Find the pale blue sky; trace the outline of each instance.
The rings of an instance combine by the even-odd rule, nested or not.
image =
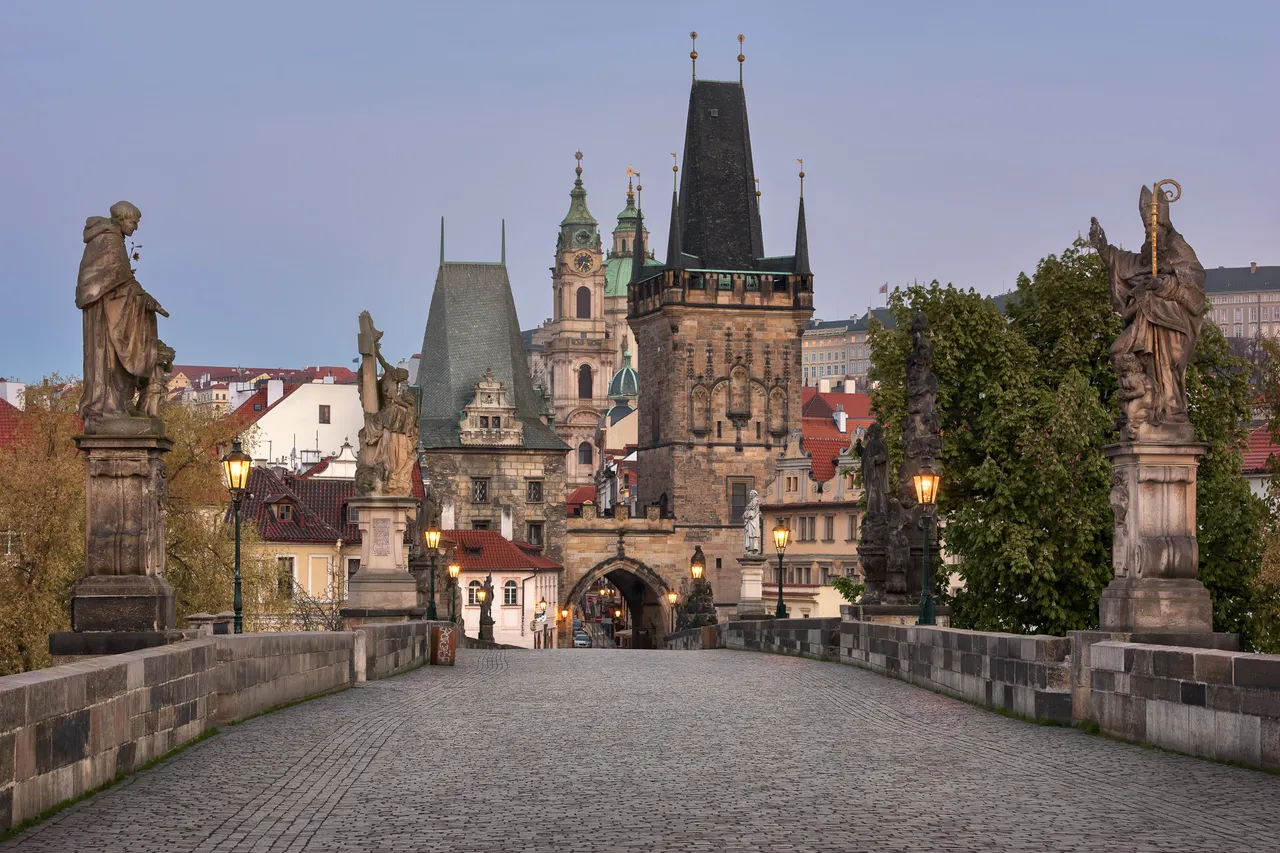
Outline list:
[[[1280,2],[665,3],[406,2],[28,3],[0,0],[0,244],[4,314],[0,375],[25,379],[80,370],[80,319],[72,301],[84,219],[124,197],[142,208],[140,280],[173,314],[160,331],[184,363],[280,365],[351,362],[360,309],[372,310],[390,355],[419,350],[436,267],[439,217],[447,216],[449,259],[498,260],[500,219],[507,219],[508,263],[524,328],[550,315],[550,266],[580,147],[591,210],[607,229],[623,205],[628,163],[642,171],[655,246],[665,252],[671,152],[682,148],[689,82],[688,31],[699,31],[700,77],[736,78],[737,32],[747,35],[745,75],[768,254],[788,254],[794,237],[797,157],[803,157],[817,317],[838,318],[879,303],[878,287],[936,278],[995,294],[1047,253],[1059,251],[1097,214],[1113,241],[1140,242],[1136,195],[1141,183],[1172,176],[1185,188],[1172,216],[1207,266],[1280,263],[1280,50]]]

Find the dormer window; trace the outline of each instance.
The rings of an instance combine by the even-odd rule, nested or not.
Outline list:
[[[501,428],[501,418],[498,416],[493,416],[491,419],[491,425],[493,429],[497,429]]]
[[[276,508],[277,519],[281,521],[293,521],[295,517],[294,514],[294,505],[287,503],[279,503]]]
[[[485,429],[489,428],[489,416],[479,416],[480,427]]]

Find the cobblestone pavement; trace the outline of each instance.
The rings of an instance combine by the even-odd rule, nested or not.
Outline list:
[[[55,816],[9,843],[24,851],[471,851],[984,851],[1275,851],[1280,848],[1280,777],[1109,741],[1074,730],[1030,725],[843,665],[745,652],[648,652],[594,649],[554,651],[463,651],[457,668],[429,668],[286,709],[231,728],[166,762]]]

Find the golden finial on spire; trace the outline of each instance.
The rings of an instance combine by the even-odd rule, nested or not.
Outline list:
[[[579,149],[574,155],[577,162],[577,165],[575,169],[575,172],[580,179],[582,172],[581,162],[583,158],[583,154]]]
[[[696,80],[696,60],[698,56],[696,49],[696,41],[698,34],[694,31],[690,33],[693,48],[691,51],[690,56],[692,63],[692,70],[693,80]]]
[[[805,175],[803,168],[803,159],[797,159],[797,161],[800,166],[799,176],[800,182],[800,197],[803,198],[803,182]]]
[[[631,165],[628,165],[626,172],[628,179],[628,189],[627,194],[628,200],[634,199],[634,194],[632,182],[632,178],[635,174],[635,173]]]
[[[759,212],[761,195],[760,186],[760,179],[757,177],[755,180],[756,189],[755,194],[757,201],[757,207]]]
[[[677,175],[679,170],[677,152],[671,152],[671,156],[673,157],[673,165],[672,169],[673,173],[673,191],[678,190]]]
[[[740,87],[743,83],[743,65],[745,61],[745,57],[743,50],[744,35],[740,33],[737,37],[738,42],[740,47],[740,51],[737,58],[740,66]]]
[[[637,207],[642,207],[642,195],[643,186],[639,183],[640,175],[639,171],[635,171],[634,175],[637,181],[635,189],[636,189]]]

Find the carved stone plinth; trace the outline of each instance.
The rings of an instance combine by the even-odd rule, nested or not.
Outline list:
[[[127,652],[180,640],[184,636],[176,630],[176,595],[163,576],[165,557],[163,506],[167,487],[163,455],[173,447],[158,420],[146,418],[118,418],[98,422],[96,433],[75,437],[76,445],[86,456],[85,576],[73,586],[71,601],[71,630],[50,635],[50,652],[57,657]]]
[[[404,549],[404,536],[408,521],[408,513],[418,505],[414,498],[394,496],[368,496],[351,499],[349,505],[357,509],[361,534],[361,567],[349,581],[348,606],[341,613],[351,626],[403,621],[422,617],[426,609],[418,605],[417,581],[409,571]]]
[[[763,577],[766,558],[762,555],[745,555],[737,560],[741,567],[741,580],[739,598],[736,608],[737,619],[759,619],[765,617],[767,611],[763,596]]]
[[[1100,628],[1104,631],[1152,632],[1208,632],[1212,630],[1212,608],[1209,593],[1198,579],[1198,545],[1196,531],[1196,481],[1198,460],[1208,446],[1199,442],[1133,442],[1108,446],[1103,452],[1114,462],[1111,503],[1115,517],[1113,557],[1114,579],[1103,593],[1099,604]]]

